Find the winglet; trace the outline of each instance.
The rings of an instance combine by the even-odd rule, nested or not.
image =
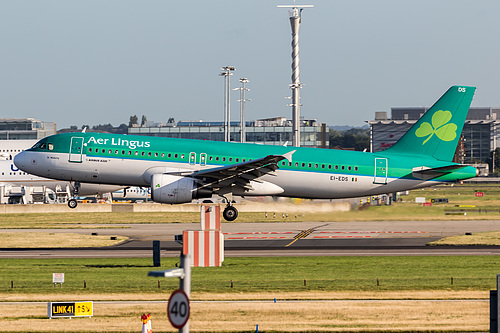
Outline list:
[[[296,151],[297,150],[292,150],[294,151],[291,151],[282,155],[282,157],[283,157],[289,161],[290,162],[292,162],[292,156]]]

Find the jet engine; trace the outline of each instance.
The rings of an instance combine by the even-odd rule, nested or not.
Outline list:
[[[178,204],[191,202],[193,199],[206,198],[210,198],[212,195],[212,190],[208,188],[200,188],[195,179],[187,177],[165,174],[154,174],[151,178],[151,199],[156,202],[161,203]]]

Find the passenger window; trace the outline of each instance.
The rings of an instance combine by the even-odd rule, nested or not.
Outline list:
[[[305,163],[302,163],[302,167],[305,167]]]
[[[315,168],[318,168],[318,164],[315,164]]]
[[[351,166],[348,166],[348,170],[350,171],[351,170]]]
[[[185,155],[183,153],[181,156],[181,159],[184,159]]]
[[[328,169],[331,169],[331,165],[328,165]]]
[[[246,162],[246,159],[242,159],[242,162]]]
[[[151,152],[148,152],[148,156],[151,156]]]
[[[153,156],[158,157],[158,153],[154,153],[156,154]]]
[[[128,151],[128,155],[131,155],[132,153],[132,151]]]
[[[178,154],[176,154],[175,153],[174,158],[178,158]]]
[[[92,148],[88,148],[88,152],[92,152]]]
[[[288,166],[292,166],[292,162],[290,162],[289,161]]]
[[[169,152],[168,157],[169,158],[171,158],[171,154]]]
[[[232,162],[232,158],[229,158],[229,162]]]
[[[110,150],[109,148],[108,153],[111,154],[112,152],[111,148]]]
[[[115,154],[118,154],[120,152],[117,150],[115,150]]]
[[[322,169],[326,168],[325,167],[324,163],[323,165],[322,163]]]
[[[211,157],[210,155],[209,160],[212,161],[213,159],[212,155]]]
[[[122,150],[122,155],[125,155],[126,154],[125,150]]]
[[[299,163],[297,162],[295,162],[295,167],[298,167]]]
[[[102,149],[102,153],[105,153],[106,152],[105,149]]]
[[[312,164],[310,163],[308,163],[308,167],[311,168]]]
[[[335,170],[338,170],[338,165],[335,165]]]
[[[145,152],[142,152],[141,155],[144,156],[145,156]]]
[[[345,168],[345,166],[341,166],[341,169],[344,170]]]
[[[219,157],[216,157],[216,161],[219,161]]]
[[[139,153],[137,152],[139,151],[135,151],[135,156],[138,156]]]
[[[353,169],[356,171],[358,171],[358,167],[357,166]]]
[[[164,153],[161,153],[161,156],[162,158],[166,156],[165,155]]]
[[[239,162],[239,158],[237,158],[234,160],[238,163]]]
[[[226,160],[225,156],[224,158],[223,156],[222,161],[225,162]]]

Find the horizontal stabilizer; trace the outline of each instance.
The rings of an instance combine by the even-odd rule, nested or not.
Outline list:
[[[466,165],[456,164],[445,166],[441,167],[433,168],[423,166],[419,167],[416,167],[412,169],[412,173],[413,177],[421,179],[431,179],[442,175],[445,173],[449,172],[466,167]]]

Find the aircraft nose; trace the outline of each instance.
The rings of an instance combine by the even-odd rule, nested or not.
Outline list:
[[[24,151],[15,156],[14,159],[14,163],[17,168],[29,173],[29,167],[31,164],[31,159],[28,152]]]

